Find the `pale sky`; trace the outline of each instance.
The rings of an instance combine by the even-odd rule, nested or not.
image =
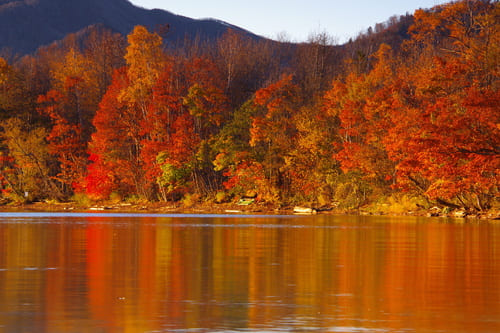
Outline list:
[[[337,39],[340,44],[352,37],[356,37],[358,33],[377,23],[385,22],[388,18],[394,15],[403,15],[408,12],[412,14],[417,8],[428,8],[450,1],[436,0],[248,0],[244,1],[236,0],[131,0],[132,4],[149,9],[156,8],[167,10],[173,13],[193,18],[213,18],[225,21],[250,31],[258,35],[275,39],[280,34],[285,33],[291,41],[297,42],[305,41],[311,33],[326,32]]]

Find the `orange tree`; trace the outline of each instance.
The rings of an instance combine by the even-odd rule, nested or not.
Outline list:
[[[407,80],[392,108],[393,125],[385,139],[388,154],[397,164],[398,180],[401,185],[408,185],[419,190],[429,198],[449,206],[480,210],[489,208],[494,201],[498,200],[500,139],[499,76],[497,61],[500,55],[498,46],[500,41],[498,16],[500,8],[498,2],[480,1],[461,1],[436,7],[429,11],[416,11],[416,23],[410,28],[413,37],[409,44],[417,50],[434,49],[430,55],[421,57],[411,69],[404,69]]]
[[[374,56],[374,64],[372,69],[368,74],[352,72],[343,80],[337,80],[333,82],[331,90],[326,93],[324,98],[325,108],[330,117],[337,117],[339,124],[337,139],[332,142],[336,150],[334,157],[339,163],[346,176],[338,178],[337,192],[342,193],[345,186],[349,187],[346,191],[355,193],[350,206],[358,206],[368,200],[368,194],[375,189],[386,191],[393,181],[395,170],[395,164],[387,154],[383,140],[388,130],[393,124],[389,113],[394,92],[397,91],[399,82],[395,70],[395,62],[390,46],[382,44]],[[345,195],[340,194],[336,197]]]

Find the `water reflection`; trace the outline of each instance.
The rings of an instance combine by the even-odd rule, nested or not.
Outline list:
[[[228,331],[280,331],[361,332],[366,331],[473,332],[494,332],[500,329],[500,225],[484,223],[457,224],[439,220],[417,219],[396,220],[389,218],[346,217],[248,217],[200,216],[60,215],[4,215],[0,222],[0,332],[104,332],[193,331],[197,332]]]

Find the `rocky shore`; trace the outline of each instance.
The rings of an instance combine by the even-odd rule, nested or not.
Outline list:
[[[180,203],[154,203],[142,202],[138,203],[114,202],[105,202],[88,205],[84,205],[72,202],[33,202],[35,203],[14,204],[4,205],[0,206],[0,211],[7,212],[98,212],[143,213],[174,214],[275,214],[283,215],[302,214],[318,214],[339,215],[343,214],[358,215],[380,215],[403,216],[444,217],[450,218],[465,219],[497,220],[500,221],[500,211],[494,210],[483,212],[470,212],[463,210],[451,210],[447,208],[433,207],[429,209],[424,209],[399,213],[389,213],[381,212],[371,209],[348,210],[331,207],[323,207],[319,208],[304,206],[281,206],[263,203],[237,204],[239,203],[198,203],[194,205],[187,206]]]

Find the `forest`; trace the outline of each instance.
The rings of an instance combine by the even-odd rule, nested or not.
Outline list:
[[[175,46],[164,42],[166,26],[151,31],[139,25],[126,37],[96,25],[83,35],[69,35],[62,41],[39,49],[35,54],[21,57],[4,54],[0,59],[0,201],[4,204],[43,201],[126,201],[163,202],[190,205],[197,202],[226,203],[248,198],[274,206],[301,205],[352,210],[368,207],[377,211],[395,213],[434,206],[478,212],[499,208],[500,132],[500,6],[498,1],[460,0],[382,22],[343,45],[336,45],[335,39],[326,33],[313,33],[307,42],[295,44],[286,41],[258,40],[230,30],[215,41],[187,39]]]

